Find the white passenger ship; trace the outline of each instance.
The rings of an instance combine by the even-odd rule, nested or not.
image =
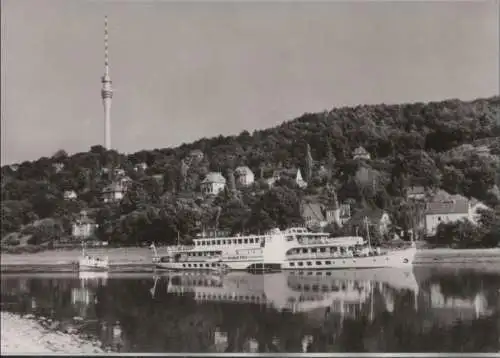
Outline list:
[[[264,235],[240,236],[227,237],[219,236],[209,237],[201,236],[193,240],[193,245],[187,246],[178,245],[166,247],[166,254],[160,255],[154,244],[150,245],[154,252],[153,263],[156,268],[175,270],[255,270],[270,271],[284,269],[337,269],[360,268],[395,267],[405,267],[412,266],[417,251],[414,244],[409,248],[401,250],[382,250],[378,248],[372,248],[370,244],[361,237],[346,237],[334,238],[325,233],[314,233],[303,227],[297,227],[284,230],[275,229]]]

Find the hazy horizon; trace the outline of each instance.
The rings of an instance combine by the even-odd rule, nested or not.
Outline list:
[[[100,93],[103,70],[103,17],[109,15],[110,60],[114,94],[111,112],[113,148],[121,152],[131,153],[139,150],[169,147],[220,134],[229,135],[271,127],[309,112],[319,112],[337,107],[384,103],[391,104],[459,99],[466,101],[499,95],[499,20],[498,1],[453,2],[351,2],[258,2],[136,2],[65,0],[2,0],[2,102],[2,165],[53,155],[60,148],[72,153],[88,150],[92,145],[103,144],[103,110]]]

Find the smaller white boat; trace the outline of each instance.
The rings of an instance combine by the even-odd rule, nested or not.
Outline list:
[[[85,253],[85,244],[82,240],[82,255],[79,259],[78,264],[80,272],[84,271],[86,272],[105,271],[109,271],[109,261],[108,257],[102,258],[95,256],[91,256]]]

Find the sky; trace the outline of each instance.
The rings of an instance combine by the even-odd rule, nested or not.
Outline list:
[[[2,165],[53,155],[59,148],[71,153],[86,151],[93,145],[104,144],[103,108],[100,93],[104,62],[103,39],[104,16],[108,15],[110,70],[114,91],[111,113],[113,149],[128,153],[140,150],[175,146],[201,138],[271,127],[309,112],[316,112],[347,105],[436,101],[452,98],[467,100],[499,94],[499,1],[441,2],[400,1],[396,2],[300,2],[296,1],[254,2],[91,1],[83,0],[1,0],[1,159]]]

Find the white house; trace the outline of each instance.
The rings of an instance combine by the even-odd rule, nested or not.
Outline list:
[[[427,194],[427,193],[426,189],[422,186],[411,186],[413,187],[409,187],[406,194],[407,199],[420,200],[424,200]]]
[[[115,178],[119,178],[125,176],[125,174],[126,174],[124,169],[120,168],[115,168],[113,172],[114,172],[114,176]]]
[[[52,164],[53,168],[54,168],[56,173],[58,173],[63,170],[65,166],[64,163],[57,162],[57,163]]]
[[[223,191],[226,185],[226,180],[221,173],[217,172],[211,172],[206,175],[204,180],[200,183],[201,192],[205,195],[216,195]]]
[[[440,223],[448,223],[466,219],[477,225],[480,215],[479,211],[489,209],[488,207],[474,198],[470,200],[460,195],[452,195],[440,189],[426,205],[425,218],[425,230],[427,236],[432,236],[436,234],[436,229]]]
[[[300,188],[304,188],[307,187],[307,182],[304,180],[302,175],[300,169],[296,168],[298,169],[293,168],[295,169],[283,169],[275,170],[271,178],[267,179],[267,182],[270,187],[274,185],[275,182],[286,176],[292,178],[295,182]]]
[[[114,182],[103,189],[102,194],[102,198],[105,204],[106,203],[121,201],[125,195],[127,191],[127,187],[118,182]]]
[[[98,226],[93,220],[88,217],[85,211],[83,211],[80,216],[72,225],[72,236],[76,238],[83,239],[87,239],[93,236]]]
[[[145,171],[148,167],[147,163],[143,162],[142,162],[140,163],[139,163],[134,166],[134,170],[137,171]]]
[[[245,166],[241,166],[236,168],[234,173],[237,185],[242,186],[246,186],[250,185],[255,181],[255,177],[254,174],[249,167]]]
[[[64,191],[64,199],[67,200],[72,200],[77,198],[77,194],[74,190]]]
[[[364,147],[360,146],[361,147],[356,148],[353,153],[353,158],[354,160],[359,159],[371,160],[371,156],[368,152]]]

